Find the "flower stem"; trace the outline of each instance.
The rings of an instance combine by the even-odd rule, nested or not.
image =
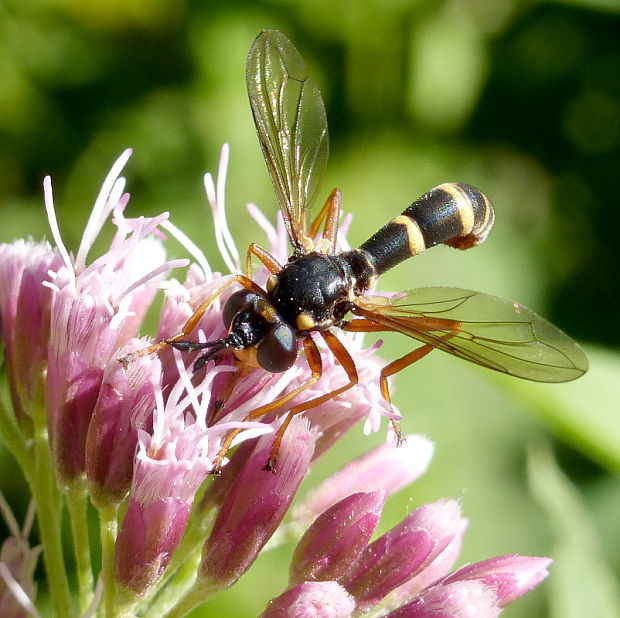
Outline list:
[[[201,555],[201,548],[199,547],[194,551],[193,555],[189,556],[180,568],[174,574],[162,591],[157,597],[155,601],[149,608],[148,615],[157,616],[164,616],[186,595],[191,588],[196,576],[196,572],[200,563]]]
[[[103,580],[104,588],[103,596],[105,609],[105,614],[106,618],[114,618],[115,614],[115,543],[117,534],[118,522],[117,518],[118,510],[117,504],[99,508],[100,528],[100,534],[102,557],[102,565],[101,576]]]
[[[207,581],[202,579],[196,579],[193,585],[181,600],[166,616],[166,618],[182,618],[199,605],[207,600],[212,594],[220,589],[220,586]]]
[[[212,509],[199,514],[195,517],[190,518],[190,522],[181,542],[180,542],[162,576],[158,582],[148,591],[147,598],[156,595],[162,588],[167,587],[169,581],[175,577],[175,582],[172,584],[175,588],[183,583],[181,587],[187,588],[187,576],[181,576],[179,570],[186,574],[185,564],[193,564],[194,559],[199,559],[201,554],[201,548],[204,543],[209,530],[214,520],[214,513]],[[180,581],[176,581],[177,575],[180,577]],[[195,575],[195,569],[190,575]]]
[[[17,461],[30,483],[34,473],[33,466],[33,458],[27,445],[23,434],[17,423],[14,415],[8,412],[1,399],[0,402],[0,434],[5,444]]]
[[[62,497],[57,485],[49,443],[45,408],[41,406],[34,406],[35,410],[33,415],[34,427],[35,463],[34,472],[31,484],[31,489],[37,505],[37,514],[41,539],[44,549],[43,554],[50,594],[56,615],[69,617],[73,615],[71,603],[69,586],[63,553],[61,529]]]
[[[87,503],[88,495],[85,483],[77,481],[68,491],[66,495],[72,531],[77,573],[79,593],[79,608],[82,613],[88,608],[93,598],[93,577],[87,518]]]

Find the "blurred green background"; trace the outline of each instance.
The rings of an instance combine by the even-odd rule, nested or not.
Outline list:
[[[438,247],[388,273],[381,282],[385,291],[440,284],[467,287],[517,300],[546,316],[584,344],[592,365],[589,374],[573,384],[543,386],[505,378],[436,353],[395,379],[394,392],[406,432],[427,433],[436,443],[436,456],[426,477],[392,499],[381,524],[385,531],[417,505],[446,496],[459,497],[470,524],[460,562],[513,552],[554,556],[553,576],[541,588],[504,612],[506,616],[618,616],[620,423],[619,303],[620,299],[620,210],[616,193],[620,176],[620,3],[615,0],[530,1],[512,0],[388,0],[233,2],[158,0],[0,0],[0,241],[49,236],[42,203],[41,178],[51,173],[64,243],[75,250],[93,200],[113,160],[129,145],[135,150],[126,171],[132,215],[164,211],[202,247],[216,269],[225,269],[216,249],[202,183],[204,171],[216,172],[221,144],[232,145],[227,198],[231,227],[240,248],[265,238],[245,214],[245,202],[253,201],[275,216],[274,198],[258,146],[245,93],[245,56],[258,31],[276,27],[293,39],[321,87],[329,116],[331,155],[319,200],[335,185],[343,190],[345,209],[356,215],[348,239],[358,244],[430,186],[454,179],[483,188],[496,207],[496,225],[485,245],[465,253]],[[233,589],[194,614],[198,616],[252,616],[284,588],[290,546],[265,555]],[[383,434],[362,439],[357,428],[317,464],[307,486],[383,439]],[[21,515],[28,497],[5,451],[0,464],[1,486]],[[386,360],[408,351],[412,342],[393,336],[383,348]]]

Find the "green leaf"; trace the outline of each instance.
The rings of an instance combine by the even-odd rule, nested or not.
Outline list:
[[[558,467],[549,448],[543,444],[530,449],[528,464],[529,478],[533,494],[547,513],[554,535],[554,561],[548,586],[550,597],[550,617],[555,618],[581,618],[585,616],[600,618],[614,618],[620,615],[619,586],[601,552],[600,539],[576,489]]]
[[[590,458],[615,472],[620,472],[620,425],[618,418],[620,395],[620,355],[604,349],[588,347],[586,351],[590,364],[589,370],[582,378],[566,384],[544,385],[523,381],[503,379],[502,384],[520,399],[526,402],[531,411],[550,427],[554,433]]]

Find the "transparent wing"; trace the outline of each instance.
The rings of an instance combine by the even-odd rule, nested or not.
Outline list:
[[[307,245],[307,211],[315,194],[328,157],[328,137],[325,107],[317,85],[309,75],[305,63],[291,42],[280,32],[271,30],[260,33],[251,46],[247,60],[246,79],[249,98],[260,143],[276,193],[289,237],[297,254],[305,253]]]
[[[356,299],[357,313],[377,323],[443,350],[453,355],[494,370],[529,380],[544,382],[563,382],[575,379],[584,374],[588,367],[588,361],[579,346],[563,332],[525,307],[509,300],[464,289],[444,287],[432,287],[405,291],[390,298],[371,296]]]

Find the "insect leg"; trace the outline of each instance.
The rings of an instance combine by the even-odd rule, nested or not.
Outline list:
[[[422,358],[436,348],[428,343],[412,351],[400,358],[383,367],[380,376],[380,386],[381,392],[385,400],[391,404],[391,399],[388,385],[387,378],[397,373]]]
[[[263,263],[272,274],[277,274],[282,268],[278,261],[267,251],[255,243],[251,243],[248,248],[246,255],[246,276],[250,279],[252,275],[251,268],[251,258],[253,254]]]
[[[393,375],[422,358],[436,348],[428,343],[416,349],[402,357],[390,363],[383,368],[380,375],[380,386],[381,392],[385,400],[391,405],[391,398],[387,378]],[[379,324],[370,319],[364,318],[356,318],[342,325],[343,329],[350,332],[378,332],[397,331],[397,329]],[[404,439],[399,425],[397,421],[393,420],[391,422],[397,437],[397,442],[401,443]],[[448,333],[444,338],[453,337],[455,333]]]
[[[427,344],[416,349],[402,357],[390,363],[383,368],[380,375],[380,387],[382,395],[387,402],[392,405],[387,378],[397,373],[422,358],[435,349],[433,345]],[[396,436],[397,444],[401,444],[404,439],[399,423],[395,420],[391,420]]]
[[[210,426],[214,424],[223,417],[223,413],[225,409],[226,402],[230,399],[234,388],[239,380],[247,376],[254,371],[254,368],[240,361],[233,356],[231,360],[236,366],[238,370],[226,374],[224,384],[219,392],[217,399],[210,402],[207,413],[207,425]]]
[[[236,283],[264,297],[265,292],[249,278],[242,275],[235,275],[218,288],[215,292],[199,305],[183,326],[180,332],[172,336],[150,346],[131,353],[118,360],[125,366],[137,358],[156,352],[175,342],[183,343],[178,341],[189,335],[196,326],[204,314],[210,306],[227,288]]]
[[[345,371],[349,380],[346,384],[320,396],[309,400],[292,408],[287,415],[283,423],[277,431],[270,457],[265,466],[265,469],[275,473],[275,466],[280,444],[283,436],[287,428],[294,416],[319,405],[333,398],[349,389],[358,383],[358,373],[353,359],[345,347],[338,339],[335,335],[328,331],[323,331],[321,334],[330,350]]]
[[[311,336],[307,336],[304,340],[304,347],[306,355],[312,374],[309,379],[291,391],[277,398],[270,403],[259,407],[249,412],[242,421],[249,421],[254,420],[275,410],[295,397],[306,389],[316,383],[322,374],[322,363],[319,351]],[[226,435],[218,452],[213,462],[213,468],[211,473],[218,474],[224,457],[229,449],[233,440],[241,431],[241,429],[233,429]]]
[[[342,329],[349,332],[362,332],[366,333],[371,332],[395,332],[396,330],[365,318],[357,318],[346,322],[341,325]]]
[[[332,254],[336,252],[337,231],[340,219],[342,197],[339,189],[334,188],[328,197],[323,207],[311,226],[309,235],[313,239],[318,233],[321,225],[325,220],[325,224],[322,237],[317,243],[315,250],[321,253],[328,254]]]

